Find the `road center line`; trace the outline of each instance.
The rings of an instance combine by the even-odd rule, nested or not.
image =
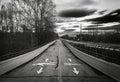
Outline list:
[[[58,50],[59,60],[58,73],[58,82],[62,82],[62,67],[61,69],[62,65],[61,67],[61,62],[60,49],[58,45]]]

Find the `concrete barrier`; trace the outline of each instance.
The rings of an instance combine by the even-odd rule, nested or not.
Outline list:
[[[32,51],[27,53],[13,58],[0,62],[0,75],[2,75],[20,66],[28,62],[36,57],[46,50],[48,47],[49,49],[49,45],[50,46],[56,42],[57,41],[52,41],[54,42],[51,42],[44,46]]]
[[[105,61],[101,59],[95,57],[82,52],[72,46],[67,42],[64,40],[62,40],[62,41],[67,48],[77,57],[81,60],[83,61],[92,67],[100,71],[110,77],[118,81],[119,82],[120,82],[120,65],[119,65]]]

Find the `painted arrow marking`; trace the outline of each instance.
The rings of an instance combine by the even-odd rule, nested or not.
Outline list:
[[[43,67],[41,67],[39,71],[36,72],[39,74],[43,72]]]
[[[68,66],[76,66],[77,64],[77,66],[82,64],[69,63],[64,63],[64,65]],[[79,71],[74,67],[73,70],[73,71],[77,76],[79,73]]]
[[[33,64],[33,66],[38,66],[51,65],[55,65],[55,62],[52,62],[48,63],[41,63]],[[41,67],[39,71],[36,72],[39,74],[43,72],[43,67]]]
[[[73,68],[73,72],[78,75],[79,73],[79,71],[75,68]]]

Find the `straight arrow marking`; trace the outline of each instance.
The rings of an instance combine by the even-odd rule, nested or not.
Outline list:
[[[79,71],[75,68],[73,68],[73,72],[78,75],[79,73]]]
[[[43,67],[41,67],[39,71],[36,72],[39,74],[43,72]]]

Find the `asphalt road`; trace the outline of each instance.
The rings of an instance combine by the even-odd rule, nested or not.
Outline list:
[[[64,46],[60,40],[58,40],[55,45],[54,45],[49,48],[42,54],[38,56],[38,57],[31,61],[9,72],[0,77],[0,82],[115,82],[115,81],[101,73],[95,70],[80,60],[76,58],[75,57],[72,53],[70,53],[68,49]]]

